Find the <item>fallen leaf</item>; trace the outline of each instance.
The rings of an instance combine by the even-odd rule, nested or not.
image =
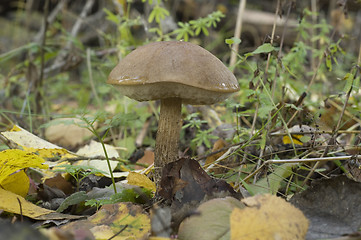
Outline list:
[[[279,189],[280,189],[281,185],[282,182],[291,175],[293,174],[292,167],[298,164],[296,163],[285,163],[275,168],[276,169],[272,173],[263,178],[262,178],[254,184],[250,184],[248,185],[249,189],[253,194],[257,194],[266,193],[276,194]]]
[[[313,181],[310,187],[304,191],[298,194],[295,194],[291,199],[291,203],[300,208],[310,221],[310,227],[307,235],[307,239],[327,239],[341,237],[345,234],[359,231],[361,227],[361,206],[360,202],[361,196],[361,183],[349,179],[345,176],[340,176],[327,179]]]
[[[0,186],[4,189],[12,191],[23,196],[27,194],[29,187],[29,179],[23,171],[18,171],[20,170],[31,167],[45,169],[49,167],[43,164],[44,160],[38,156],[34,154],[30,153],[17,149],[9,149],[0,152]]]
[[[37,240],[47,240],[51,239],[47,237],[41,233],[38,229],[33,226],[32,225],[30,221],[26,221],[22,222],[18,221],[14,222],[6,221],[8,220],[3,218],[1,219],[0,230],[1,234],[0,239],[5,240]],[[57,238],[52,238],[55,239]]]
[[[143,210],[141,206],[130,203],[118,203],[116,204],[110,204],[102,206],[98,212],[88,218],[89,219],[70,223],[60,227],[61,231],[72,232],[82,229],[89,229],[95,237],[97,239],[108,239],[112,238],[113,240],[140,239],[148,239],[150,231],[150,220],[147,214]]]
[[[137,159],[137,163],[142,164],[144,164],[149,166],[154,163],[154,152],[150,150],[145,150],[144,153],[143,157],[141,157],[138,161]],[[144,167],[137,165],[135,165],[134,168],[136,170],[144,169]]]
[[[51,158],[55,157],[59,158],[64,157],[69,157],[73,156],[69,151],[65,149],[51,143],[40,138],[20,127],[21,126],[14,125],[10,131],[2,132],[1,133],[5,138],[21,147],[25,151],[31,153],[36,153],[40,157],[47,158]]]
[[[51,121],[47,123],[48,126],[45,131],[45,138],[51,142],[55,143],[64,147],[68,147],[73,148],[83,143],[87,139],[94,135],[93,133],[85,127],[80,126],[85,123],[81,119],[73,118],[60,118]]]
[[[301,145],[302,147],[303,143],[301,139],[304,136],[302,135],[293,134],[291,135],[292,141],[291,140],[288,135],[285,135],[282,140],[283,142],[283,144],[292,144],[293,141],[294,144]]]
[[[167,164],[162,170],[162,177],[160,183],[159,195],[168,200],[172,200],[175,205],[181,206],[186,203],[194,201],[199,203],[206,195],[209,196],[216,195],[222,193],[226,196],[234,196],[239,198],[240,194],[235,192],[233,188],[228,183],[223,180],[210,177],[203,169],[197,161],[187,158],[182,158],[174,162]]]
[[[304,239],[307,231],[308,221],[303,215],[301,211],[291,205],[281,198],[267,194],[246,198],[241,201],[230,197],[214,199],[201,204],[196,210],[191,212],[192,215],[185,219],[181,224],[179,228],[178,235],[179,239],[215,240],[242,239],[250,240],[255,239]]]
[[[256,195],[258,196],[243,199],[242,202],[248,207],[241,209],[237,208],[233,209],[230,219],[231,231],[231,240],[245,239],[249,240],[264,239],[304,239],[306,235],[308,227],[308,221],[302,212],[283,199],[272,195],[267,194],[265,195]]]
[[[7,139],[12,141],[17,144],[24,147],[33,147],[38,146],[39,149],[43,148],[52,149],[60,149],[62,148],[58,146],[44,140],[40,138],[29,132],[17,125],[14,125],[12,129],[10,131],[2,132],[1,134],[7,138]]]
[[[234,198],[230,197],[220,198],[210,200],[200,205],[193,213],[190,217],[185,219],[181,224],[179,228],[178,235],[180,240],[192,239],[203,240],[223,240],[230,239],[230,214],[234,208],[243,208],[245,205],[238,200]]]
[[[212,155],[206,158],[205,166],[208,166],[213,163],[227,151],[227,149],[224,150],[218,153]],[[212,150],[212,152],[215,152],[223,148],[227,145],[227,142],[224,140],[220,138],[214,144]],[[211,170],[214,174],[218,174],[222,172],[222,168],[214,166]]]
[[[93,158],[96,157],[105,157],[105,155],[103,147],[101,143],[92,140],[89,144],[85,146],[78,150],[76,154],[80,156]],[[80,165],[89,166],[102,171],[106,173],[105,176],[110,177],[109,168],[107,161],[104,159],[99,160],[95,159],[91,159],[93,160],[86,160],[78,161],[75,165]],[[110,146],[112,145],[105,144],[105,147],[109,158],[117,158],[120,156],[115,148],[116,147]],[[128,172],[113,172],[113,176],[117,178],[120,177],[124,177],[128,175]],[[112,171],[115,169],[119,162],[113,160],[109,160]]]
[[[39,220],[56,219],[78,219],[83,217],[81,216],[77,216],[57,213],[54,211],[39,207],[30,202],[26,201],[24,198],[19,195],[13,193],[0,188],[0,208],[7,212],[24,215],[33,219]]]
[[[60,190],[66,194],[66,195],[70,195],[73,191],[73,186],[69,181],[65,180],[65,179],[61,174],[57,173],[55,176],[47,179],[45,179],[44,184],[52,188],[54,188],[54,187]]]
[[[24,171],[25,170],[20,170],[10,175],[2,181],[0,185],[4,189],[24,197],[28,194],[30,183],[30,182],[29,178]]]
[[[154,204],[150,211],[151,225],[152,239],[161,238],[170,238],[172,230],[171,226],[172,218],[171,214],[171,210],[169,207],[163,206],[165,207],[160,207]]]
[[[127,175],[128,184],[142,187],[146,188],[154,192],[156,191],[156,187],[155,183],[151,181],[148,177],[143,174],[142,174],[135,172],[130,172],[128,176]]]

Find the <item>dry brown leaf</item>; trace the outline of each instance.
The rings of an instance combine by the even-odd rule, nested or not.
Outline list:
[[[57,144],[61,146],[73,148],[82,144],[85,140],[89,138],[93,135],[87,128],[79,126],[81,124],[85,124],[82,120],[74,118],[63,118],[59,119],[52,120],[59,123],[49,126],[45,131],[45,136],[47,140],[53,143]],[[67,124],[61,123],[60,121],[72,121],[75,123]]]
[[[154,163],[154,152],[150,150],[145,150],[144,152],[144,156],[140,158],[137,162],[137,163],[141,164],[145,164],[149,166],[150,165]],[[143,169],[145,168],[137,165],[135,165],[134,169],[137,170]]]
[[[241,209],[237,208],[233,209],[230,219],[231,229],[231,240],[248,239],[246,240],[259,239],[280,239],[285,240],[289,239],[291,240],[304,239],[306,235],[309,223],[307,219],[300,210],[296,208],[281,198],[267,194],[265,195],[258,195],[254,197],[247,198],[241,201],[248,207]]]
[[[227,149],[224,150],[218,153],[208,156],[205,163],[205,166],[208,166],[213,163],[227,151]],[[227,142],[224,140],[220,138],[215,142],[213,146],[212,151],[213,152],[217,151],[223,148],[227,145]],[[218,167],[214,167],[210,170],[214,173],[217,174],[221,172],[219,168]]]

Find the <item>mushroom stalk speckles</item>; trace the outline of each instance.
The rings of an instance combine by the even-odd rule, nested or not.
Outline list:
[[[162,99],[160,107],[160,116],[157,133],[156,139],[155,156],[155,169],[156,179],[160,180],[161,168],[170,162],[176,161],[178,157],[179,145],[180,131],[182,126],[181,111],[182,100],[179,98],[170,98],[166,99]]]

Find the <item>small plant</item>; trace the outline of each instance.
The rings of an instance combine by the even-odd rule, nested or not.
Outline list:
[[[200,120],[198,116],[200,114],[196,113],[191,113],[193,114],[188,115],[185,120],[189,122],[182,127],[182,129],[184,129],[188,128],[195,129],[195,136],[191,141],[191,146],[193,150],[198,146],[198,147],[204,144],[207,148],[211,148],[211,139],[217,139],[218,137],[211,134],[212,133],[214,129],[213,128],[205,130],[202,129],[202,125],[206,124],[208,122],[204,120]]]
[[[63,164],[64,165],[59,165],[52,171],[59,172],[65,172],[71,175],[75,180],[77,184],[76,189],[76,191],[79,191],[79,186],[81,181],[88,176],[94,174],[106,174],[105,172],[90,166],[75,165]]]
[[[208,37],[209,33],[208,28],[212,27],[216,27],[218,22],[220,22],[221,18],[226,17],[223,13],[219,11],[216,11],[206,16],[208,17],[206,17],[197,19],[198,20],[193,20],[189,21],[189,23],[178,22],[178,24],[179,28],[175,30],[170,34],[172,35],[176,35],[176,39],[179,40],[184,39],[184,41],[188,41],[190,36],[193,37],[198,36],[202,33]]]
[[[88,200],[85,202],[85,206],[95,207],[98,209],[97,210],[102,206],[106,204],[114,204],[120,202],[129,202],[140,203],[144,204],[145,203],[150,199],[151,199],[153,194],[150,190],[142,188],[132,188],[130,189],[124,189],[120,192],[114,194],[108,199],[92,199]]]

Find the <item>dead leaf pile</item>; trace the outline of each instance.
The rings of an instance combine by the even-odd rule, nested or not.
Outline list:
[[[263,239],[304,239],[306,235],[308,227],[308,221],[302,212],[281,198],[271,195],[256,195],[258,196],[246,198],[240,201],[230,197],[211,200],[200,205],[193,215],[187,219],[180,225],[179,234],[179,239],[191,239],[210,240],[229,239],[233,240],[244,239],[250,240]]]

